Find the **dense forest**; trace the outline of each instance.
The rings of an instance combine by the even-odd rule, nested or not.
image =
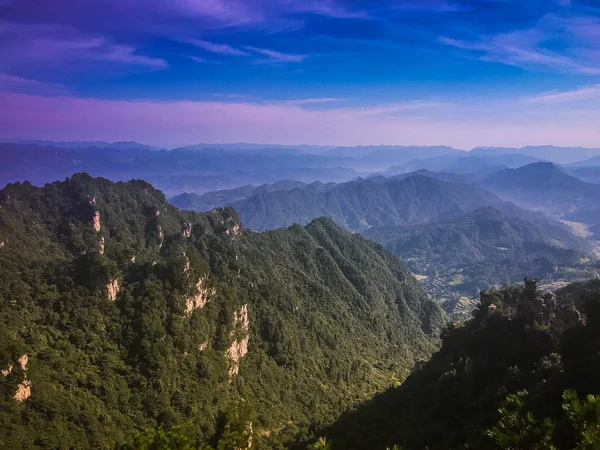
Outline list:
[[[380,246],[343,230],[327,218],[262,234],[243,230],[235,210],[223,208],[202,214],[176,210],[161,193],[144,181],[117,183],[81,174],[38,188],[26,182],[9,185],[0,192],[0,448],[114,448],[120,445],[148,448],[172,435],[201,447],[244,448],[251,438],[254,448],[277,449],[308,441],[342,414],[382,390],[403,381],[414,364],[429,357],[438,345],[438,334],[445,321],[443,312],[427,295],[397,257]]]
[[[396,445],[406,449],[566,449],[597,449],[600,445],[600,383],[600,292],[597,281],[575,284],[556,294],[538,291],[535,281],[526,279],[525,284],[482,293],[480,305],[469,322],[450,324],[444,332],[442,347],[427,364],[420,365],[404,384],[379,395],[353,412],[344,415],[335,425],[323,432],[329,437],[333,449],[377,450]]]

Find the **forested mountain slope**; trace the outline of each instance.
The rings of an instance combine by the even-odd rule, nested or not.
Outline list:
[[[600,395],[600,345],[600,291],[592,289],[581,303],[581,313],[575,309],[566,293],[547,294],[537,291],[534,282],[527,280],[525,285],[482,293],[480,306],[471,321],[463,324],[453,323],[444,333],[442,348],[424,365],[410,376],[404,384],[379,395],[356,411],[345,415],[332,427],[323,431],[331,440],[334,450],[382,450],[395,444],[407,449],[526,449],[549,450],[596,449],[600,444]]]
[[[248,228],[259,230],[288,226],[294,223],[306,224],[316,217],[326,216],[347,229],[358,231],[372,227],[424,222],[433,219],[473,210],[479,207],[500,203],[500,199],[490,192],[469,185],[452,183],[420,175],[416,175],[403,179],[390,179],[383,181],[376,179],[361,180],[340,184],[327,185],[317,184],[300,189],[258,194],[241,201],[231,204],[239,213],[244,223]]]
[[[170,202],[175,206],[181,209],[187,209],[201,212],[206,211],[222,206],[227,206],[235,202],[252,196],[261,193],[273,192],[282,190],[287,191],[305,187],[306,183],[290,180],[284,180],[271,184],[265,184],[258,186],[254,186],[248,185],[233,189],[215,191],[203,194],[187,193],[183,193],[170,199]]]
[[[417,360],[426,359],[437,346],[436,333],[445,318],[437,305],[431,301],[397,257],[377,245],[341,229],[329,220],[319,218],[305,228],[298,226],[259,234],[242,230],[235,210],[224,208],[201,214],[174,209],[161,193],[142,180],[119,184],[78,174],[69,179],[37,188],[27,183],[10,185],[0,192],[0,370],[0,448],[111,448],[131,440],[138,430],[190,423],[200,441],[211,445],[233,428],[252,436],[254,448],[274,449],[310,436],[311,430],[327,425],[342,412],[401,378]]]
[[[493,207],[486,207],[454,218],[430,222],[418,225],[372,228],[362,233],[368,238],[380,243],[401,257],[413,273],[429,277],[423,283],[433,295],[447,295],[450,291],[475,296],[479,290],[494,285],[518,282],[524,275],[550,282],[561,279],[571,280],[591,277],[596,269],[587,264],[592,258],[591,251],[586,241],[573,235],[560,223],[541,219],[530,213],[525,215],[529,220],[505,213]],[[520,213],[517,207],[514,213]]]

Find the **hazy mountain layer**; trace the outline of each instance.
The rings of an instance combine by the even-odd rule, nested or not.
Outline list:
[[[433,219],[473,210],[479,207],[502,202],[499,198],[487,191],[469,185],[455,184],[424,176],[418,175],[403,179],[391,179],[382,182],[376,179],[370,179],[334,185],[311,185],[301,189],[258,194],[241,201],[232,204],[239,212],[246,226],[252,229],[261,230],[287,226],[293,223],[306,224],[316,217],[325,216],[330,218],[347,229],[359,231],[372,227],[424,222]]]
[[[508,215],[490,206],[449,220],[435,221],[420,225],[372,228],[363,233],[366,237],[382,244],[405,260],[412,272],[423,276],[423,283],[430,294],[448,300],[448,308],[454,308],[459,299],[454,293],[471,296],[490,286],[518,282],[525,275],[548,282],[588,278],[598,271],[590,265],[593,261],[589,244],[584,240],[576,237],[562,224],[541,219],[534,221]]]
[[[575,220],[582,219],[583,214],[600,207],[600,186],[585,182],[564,172],[552,163],[535,163],[516,169],[507,169],[496,173],[485,179],[481,184],[506,200],[513,201],[524,206],[544,211],[556,217]],[[582,220],[597,224],[595,216],[588,214],[587,218]]]
[[[201,195],[193,193],[184,193],[170,199],[170,203],[181,209],[187,209],[197,211],[208,211],[219,206],[229,205],[244,199],[260,193],[266,193],[278,191],[288,191],[299,188],[304,188],[307,184],[299,181],[283,180],[272,184],[266,184],[259,186],[246,185],[236,189],[224,190],[206,193]]]

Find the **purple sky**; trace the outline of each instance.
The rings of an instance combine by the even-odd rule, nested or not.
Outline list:
[[[465,148],[481,145],[514,146],[545,144],[600,147],[600,5],[591,0],[370,0],[243,0],[145,0],[0,0],[0,139],[131,140],[168,147],[199,142],[245,142],[344,145],[379,144],[442,144]]]

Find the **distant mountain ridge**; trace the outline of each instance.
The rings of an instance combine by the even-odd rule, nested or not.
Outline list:
[[[600,206],[600,186],[585,182],[568,174],[550,162],[541,162],[532,164],[516,169],[508,169],[495,173],[483,180],[482,185],[507,200],[529,207],[544,208],[555,216],[568,218],[578,214],[579,210]]]
[[[439,172],[446,172],[460,174],[476,174],[479,178],[506,168],[517,168],[529,164],[540,161],[540,159],[518,153],[502,155],[474,155],[469,152],[465,154],[457,153],[424,159],[418,159],[412,160],[403,166],[405,171],[409,171],[423,169]]]
[[[305,153],[284,154],[268,152],[233,151],[178,149],[171,151],[138,148],[124,149],[110,147],[68,148],[47,147],[31,144],[0,144],[0,155],[4,161],[0,168],[0,187],[10,182],[27,180],[37,185],[43,184],[68,177],[78,172],[84,171],[95,176],[103,176],[116,181],[123,181],[135,178],[145,179],[158,186],[169,195],[176,195],[186,191],[205,192],[242,186],[246,184],[273,183],[286,178],[308,182],[319,181],[346,181],[356,178],[360,173],[343,165],[349,160]]]
[[[201,195],[193,193],[184,193],[170,199],[170,203],[181,209],[187,209],[197,211],[208,211],[219,206],[228,205],[260,193],[265,193],[278,191],[282,190],[289,191],[293,189],[307,187],[306,183],[299,181],[287,180],[283,180],[272,184],[264,184],[260,186],[247,185],[234,189],[211,192]]]
[[[317,184],[298,189],[258,194],[232,204],[250,229],[262,230],[288,226],[294,223],[306,224],[316,217],[326,216],[350,230],[358,231],[374,226],[381,226],[423,222],[432,219],[472,210],[482,206],[501,203],[501,199],[489,192],[473,186],[451,183],[420,175],[416,175],[403,179],[389,179],[382,182],[375,179],[369,179],[339,184],[323,185]]]
[[[475,156],[497,156],[515,153],[518,153],[543,160],[552,161],[559,163],[571,163],[600,155],[600,148],[568,147],[562,147],[547,145],[545,146],[528,146],[520,148],[494,147],[476,147],[471,150],[471,154]]]
[[[45,147],[50,147],[70,149],[84,149],[93,147],[100,148],[111,148],[123,150],[139,149],[146,150],[159,150],[159,147],[142,144],[134,141],[119,141],[115,142],[95,141],[59,141],[37,140],[21,140],[14,142],[20,145],[37,145]]]

